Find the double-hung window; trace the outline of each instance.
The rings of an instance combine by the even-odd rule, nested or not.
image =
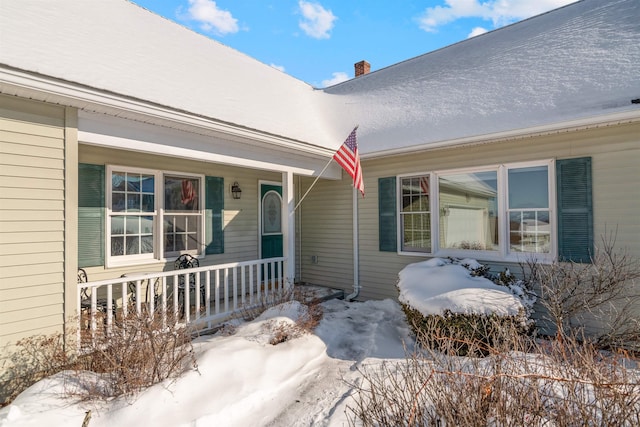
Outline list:
[[[126,265],[174,256],[184,253],[198,255],[203,252],[203,239],[204,209],[202,201],[203,177],[194,175],[171,173],[154,170],[109,166],[107,170],[108,213],[107,218],[107,265]]]
[[[546,257],[554,256],[557,243],[554,232],[555,226],[553,219],[554,199],[554,178],[552,160],[519,164],[510,164],[467,170],[449,170],[398,177],[398,241],[401,253],[429,253],[440,256],[481,256],[485,259],[517,260],[528,254]]]
[[[509,240],[508,249],[510,253],[518,252],[545,253],[551,253],[551,227],[549,189],[549,168],[546,164],[528,167],[514,168],[508,169],[507,176],[508,195],[507,199],[508,233]]]
[[[201,180],[197,178],[172,175],[164,175],[164,200],[163,225],[164,251],[166,255],[177,254],[185,252],[197,253],[201,250],[203,216],[200,193]]]
[[[429,176],[424,175],[420,176],[401,178],[401,203],[399,215],[402,233],[402,249],[405,251],[418,252],[429,252],[431,249],[431,228],[430,207]]]

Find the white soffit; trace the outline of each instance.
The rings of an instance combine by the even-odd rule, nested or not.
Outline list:
[[[80,111],[78,122],[78,139],[81,143],[119,149],[230,165],[249,168],[280,172],[289,172],[304,176],[317,176],[331,158],[322,156],[306,156],[295,150],[279,148],[236,138],[225,138],[218,136],[209,136],[131,120],[99,114]],[[341,179],[341,168],[336,164],[331,164],[323,174],[322,178],[333,179]]]

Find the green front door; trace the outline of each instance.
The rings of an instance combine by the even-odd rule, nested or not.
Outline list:
[[[283,257],[282,213],[282,186],[278,184],[272,184],[260,183],[260,196],[261,216],[260,220],[261,238],[261,258]]]

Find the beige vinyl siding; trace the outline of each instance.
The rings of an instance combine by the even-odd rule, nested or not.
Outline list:
[[[65,192],[65,108],[0,95],[0,348],[28,335],[63,331],[64,315],[65,216],[64,212]]]
[[[353,289],[353,210],[351,181],[347,178],[340,181],[319,180],[298,208],[300,213],[301,231],[299,238],[301,249],[301,265],[302,269],[301,282],[332,287],[345,290],[348,295]],[[306,178],[302,180],[301,191],[303,195],[312,183],[312,179]],[[317,264],[312,263],[312,256],[317,256]]]
[[[281,173],[276,173],[170,157],[84,145],[80,140],[79,155],[79,162],[83,163],[145,168],[166,171],[199,174],[224,178],[225,193],[224,208],[224,254],[208,255],[200,261],[200,266],[258,259],[258,180],[281,182]],[[92,281],[118,277],[123,273],[163,271],[168,267],[162,262],[151,262],[147,264],[114,268],[94,267],[86,269],[89,279]],[[242,190],[241,200],[233,199],[230,190],[230,185],[237,180]]]
[[[378,251],[378,178],[409,174],[493,165],[507,163],[591,156],[593,172],[594,232],[596,246],[600,245],[602,234],[617,230],[617,247],[628,249],[633,256],[640,257],[640,124],[635,123],[492,143],[458,148],[436,150],[362,161],[367,196],[359,201],[360,253],[360,269],[361,299],[396,298],[397,294],[395,287],[398,272],[408,264],[426,259],[427,255],[399,255],[395,253]],[[309,254],[334,253],[334,247],[341,248],[351,244],[351,232],[309,240],[306,235],[322,234],[325,218],[317,214],[310,217],[308,207],[343,206],[348,209],[336,208],[340,211],[331,216],[332,221],[351,224],[349,179],[343,179],[340,183],[320,182],[304,203],[305,209],[303,216],[303,263],[308,263]],[[336,259],[334,264],[326,263],[311,276],[307,265],[303,264],[303,278],[311,277],[319,281],[325,273],[339,272],[347,277],[350,268],[347,259]],[[501,262],[491,262],[491,270],[498,271],[510,264]],[[512,270],[518,268],[511,263]]]

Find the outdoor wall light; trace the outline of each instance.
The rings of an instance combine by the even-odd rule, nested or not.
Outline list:
[[[231,188],[231,192],[234,200],[235,199],[240,199],[242,190],[241,189],[238,182],[236,181],[232,184]]]

